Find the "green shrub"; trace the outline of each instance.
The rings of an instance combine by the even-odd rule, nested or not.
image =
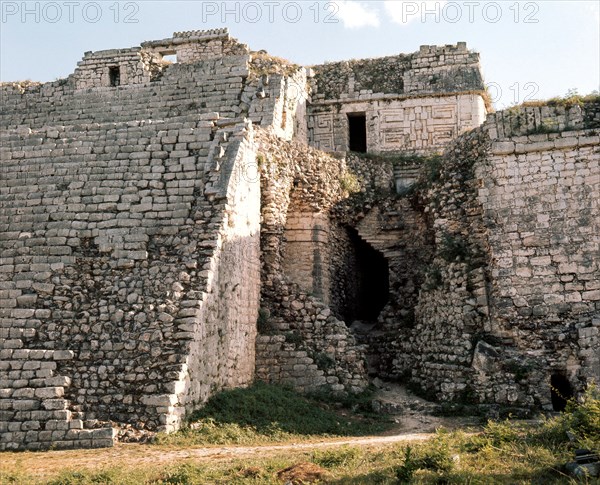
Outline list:
[[[360,456],[360,449],[349,447],[343,447],[338,449],[322,450],[315,450],[312,454],[312,461],[317,464],[326,468],[331,468],[343,466],[345,467],[353,464]]]
[[[259,308],[257,322],[257,329],[260,334],[265,334],[273,330],[271,325],[270,318],[270,313],[268,309],[263,308]]]
[[[297,345],[302,343],[303,341],[302,335],[298,332],[296,331],[293,331],[285,333],[285,341],[288,343]]]
[[[431,265],[427,271],[425,283],[423,285],[423,289],[427,291],[431,291],[437,289],[441,287],[443,283],[443,276],[440,268],[435,265]]]
[[[345,436],[369,434],[388,428],[389,424],[381,418],[343,415],[330,410],[327,405],[314,399],[303,396],[289,388],[257,382],[248,388],[227,390],[217,394],[208,400],[204,407],[194,412],[187,427],[172,435],[160,435],[155,442],[162,445],[172,444],[190,445],[201,444],[248,444],[258,442],[269,442],[290,440],[302,436]]]
[[[418,447],[406,447],[404,453],[404,463],[395,469],[396,479],[401,483],[410,483],[415,473],[419,470],[427,470],[442,474],[447,474],[455,468],[455,460],[450,447],[450,442],[443,433],[438,433],[438,435],[430,441]]]
[[[439,253],[444,260],[448,262],[453,262],[457,260],[464,261],[468,259],[470,254],[469,251],[469,247],[467,241],[459,234],[452,234],[444,232],[441,239],[441,247]]]
[[[566,410],[558,416],[545,420],[531,436],[531,442],[549,445],[558,445],[570,442],[568,434],[572,436],[576,445],[582,447],[600,448],[600,390],[595,384],[591,384],[579,400],[572,399],[568,402]]]
[[[319,369],[324,370],[332,369],[335,365],[335,360],[326,353],[324,352],[315,352],[310,355],[313,360]]]
[[[339,180],[341,188],[346,192],[350,194],[355,193],[360,191],[360,183],[357,176],[353,173],[349,171],[345,171],[340,175]]]

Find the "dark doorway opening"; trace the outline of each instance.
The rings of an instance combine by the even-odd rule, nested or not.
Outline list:
[[[367,322],[375,322],[389,298],[389,272],[388,263],[384,256],[361,238],[356,230],[352,228],[348,228],[349,237],[354,250],[353,267],[346,282],[345,307],[343,313],[344,320],[349,324],[357,320]]]
[[[111,87],[115,87],[120,85],[120,67],[118,66],[113,66],[109,67],[109,83]]]
[[[364,153],[367,151],[366,117],[365,113],[348,113],[349,137],[349,149],[352,151]]]
[[[572,387],[565,375],[561,373],[556,373],[551,375],[550,383],[551,385],[551,399],[554,412],[555,411],[564,411],[568,402],[574,395]]]

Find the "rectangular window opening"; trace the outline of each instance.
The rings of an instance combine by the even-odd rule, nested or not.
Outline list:
[[[176,64],[177,62],[177,55],[175,51],[164,51],[166,52],[161,52],[163,64]]]
[[[348,113],[349,139],[349,150],[355,152],[366,153],[367,149],[366,117],[365,113]]]
[[[109,67],[109,84],[111,87],[115,87],[120,85],[120,67],[118,66],[113,66]]]

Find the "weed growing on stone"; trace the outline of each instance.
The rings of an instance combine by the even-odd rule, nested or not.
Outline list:
[[[356,175],[350,171],[346,171],[341,174],[339,179],[341,188],[346,192],[350,194],[355,193],[360,191],[360,183]]]

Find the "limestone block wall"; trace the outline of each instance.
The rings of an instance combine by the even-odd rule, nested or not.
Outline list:
[[[502,301],[503,315],[517,317],[557,315],[571,309],[582,312],[595,310],[600,298],[600,268],[598,260],[600,253],[600,218],[598,214],[600,195],[600,138],[595,130],[577,130],[551,134],[532,135],[499,140],[492,145],[488,171],[481,174],[484,185],[480,191],[480,198],[485,209],[488,224],[499,224],[507,230],[490,233],[490,244],[493,258],[492,271],[498,298]]]
[[[566,376],[576,394],[599,375],[598,304],[599,258],[597,202],[600,171],[597,104],[577,106],[528,106],[490,115],[482,127],[458,138],[446,151],[441,164],[415,187],[396,200],[370,187],[361,199],[362,213],[350,210],[351,197],[341,213],[368,243],[383,252],[390,266],[390,299],[372,330],[368,343],[371,371],[381,376],[400,378],[435,399],[508,405],[516,410],[534,407],[552,409],[550,380],[553,375]],[[362,181],[374,179],[365,167],[392,163],[383,157],[367,157],[363,160],[353,156],[349,160]]]
[[[176,35],[173,40],[131,49],[87,54],[75,74],[64,80],[38,85],[2,85],[0,221],[0,350],[3,360],[0,369],[0,446],[12,449],[70,448],[112,445],[116,435],[109,422],[118,423],[121,438],[131,426],[143,431],[171,431],[178,428],[185,414],[221,388],[248,384],[255,375],[255,345],[260,283],[260,182],[251,126],[243,120],[248,116],[280,136],[305,138],[305,96],[305,70],[284,65],[277,59],[258,66],[244,47],[219,32],[205,35]],[[317,382],[354,390],[363,385],[359,354],[341,321],[323,329],[314,347],[346,356],[328,370],[316,370]],[[155,69],[160,57],[173,49],[185,61]],[[120,86],[106,86],[106,69],[120,65]],[[312,325],[321,320],[327,307],[315,301]],[[302,321],[305,312],[297,309],[288,319]]]
[[[365,95],[362,100],[354,100],[341,103],[333,102],[311,107],[309,119],[309,129],[311,144],[325,151],[347,151],[349,147],[349,135],[348,114],[362,113],[366,116],[367,132],[367,152],[404,151],[422,153],[438,152],[459,135],[481,124],[485,119],[486,110],[483,98],[478,94],[435,96],[429,96],[400,99],[392,95]]]
[[[169,66],[160,79],[147,84],[112,87],[100,87],[89,90],[76,90],[77,78],[72,76],[68,79],[29,87],[22,92],[12,85],[0,85],[0,93],[3,101],[1,123],[2,128],[14,130],[21,126],[32,128],[56,125],[73,125],[93,123],[113,123],[144,120],[183,122],[196,121],[200,113],[218,112],[222,118],[235,118],[241,115],[240,99],[248,72],[248,56],[232,56],[217,60],[209,60],[193,64],[177,64]]]
[[[107,87],[111,86],[110,76],[109,72],[111,68],[116,69],[119,73],[119,83],[124,85],[131,84],[139,84],[150,81],[150,70],[148,65],[142,61],[141,48],[133,48],[129,49],[118,49],[102,51],[93,53],[87,52],[75,71],[75,83],[76,89],[87,89],[97,87]]]
[[[248,55],[248,50],[247,46],[230,37],[227,28],[218,29],[176,32],[174,33],[172,38],[141,43],[142,48],[146,51],[155,52],[159,54],[175,54],[178,63],[193,63],[204,60],[208,60],[231,56]]]
[[[260,291],[260,184],[256,161],[256,149],[252,135],[252,126],[248,125],[231,125],[218,131],[207,161],[211,171],[204,188],[205,200],[196,201],[196,222],[202,230],[197,231],[193,239],[202,251],[213,255],[201,266],[197,265],[196,277],[189,280],[179,313],[173,322],[184,342],[185,359],[179,367],[178,381],[170,389],[171,395],[166,398],[178,406],[167,424],[176,429],[185,410],[190,411],[208,399],[216,390],[247,385],[253,381],[255,368],[255,343]],[[207,239],[208,231],[212,232],[212,238]],[[156,397],[148,396],[149,402]]]
[[[331,62],[313,67],[315,74],[313,86],[314,92],[314,101],[319,102],[325,100],[338,99],[342,100],[370,93],[398,94],[409,93],[457,92],[483,89],[483,82],[479,65],[479,54],[468,50],[465,42],[460,42],[456,45],[438,46],[422,46],[418,52],[378,58],[335,62]]]
[[[75,78],[22,89],[3,84],[2,130],[1,253],[2,340],[0,349],[7,361],[2,363],[2,446],[18,449],[111,445],[115,436],[107,420],[151,431],[177,429],[185,412],[204,401],[217,388],[247,384],[254,374],[254,342],[259,290],[258,225],[259,186],[251,137],[236,117],[241,114],[240,99],[248,72],[248,56],[233,56],[219,60],[169,66],[162,78],[145,84],[77,90]]]
[[[598,263],[599,257],[597,203],[600,172],[596,112],[595,105],[578,106],[531,106],[491,115],[481,128],[457,139],[446,152],[439,176],[427,191],[425,210],[435,237],[434,255],[420,287],[413,330],[396,324],[400,330],[396,341],[388,340],[385,348],[398,349],[391,369],[399,374],[409,369],[410,381],[439,399],[455,399],[467,402],[493,403],[526,408],[534,406],[552,409],[550,380],[553,375],[566,376],[576,394],[598,376]]]
[[[358,113],[366,115],[367,133],[367,151],[374,152],[401,150],[421,152],[439,151],[458,135],[480,125],[484,121],[487,110],[478,54],[468,51],[464,42],[457,45],[441,47],[423,46],[418,53],[373,59],[332,63],[314,67],[314,75],[311,79],[312,97],[308,115],[309,139],[312,145],[327,151],[348,151],[349,145],[348,114]]]
[[[477,172],[483,183],[478,195],[485,212],[485,224],[489,228],[491,297],[490,314],[491,333],[513,340],[503,354],[517,360],[521,366],[507,396],[500,378],[482,377],[479,369],[479,380],[488,387],[480,392],[489,399],[493,395],[497,401],[522,402],[551,407],[549,381],[551,374],[566,376],[575,391],[579,391],[589,382],[600,378],[597,357],[600,353],[597,316],[600,309],[600,253],[598,205],[600,194],[600,139],[596,128],[598,121],[588,113],[598,112],[593,106],[567,108],[547,106],[523,109],[510,115],[513,125],[506,127],[506,119],[491,118],[486,126],[491,134],[497,135],[485,164],[479,166]],[[513,123],[515,118],[526,119],[561,131],[521,136],[522,127]]]
[[[282,69],[278,60],[257,67],[245,47],[221,32],[175,34],[173,39],[146,44],[141,48],[87,53],[74,74],[65,80],[39,85],[2,85],[2,171],[0,235],[1,337],[1,447],[19,449],[111,445],[116,435],[108,421],[149,431],[177,430],[185,413],[206,400],[217,389],[248,384],[254,378],[256,325],[260,285],[259,234],[260,212],[260,184],[251,127],[243,122],[246,115],[283,137],[305,138],[305,90],[305,71],[296,67]],[[108,68],[119,66],[120,86],[109,86]],[[174,50],[180,62],[169,66],[160,64],[160,58]]]
[[[265,74],[273,69],[272,63],[260,56],[253,56],[250,64],[251,76],[256,78],[248,87],[242,99],[250,103],[248,117],[254,123],[267,128],[276,135],[287,140],[293,139],[307,144],[307,126],[306,111],[308,95],[307,86],[306,70],[298,66],[286,66],[286,72]]]
[[[217,116],[213,114],[191,126],[177,129],[165,123],[137,123],[59,127],[46,131],[2,133],[2,199],[1,238],[2,331],[15,338],[3,339],[0,348],[8,360],[3,369],[3,431],[2,446],[31,449],[50,446],[54,441],[65,447],[112,444],[113,434],[102,431],[76,432],[111,420],[150,430],[176,430],[185,411],[205,400],[217,388],[248,383],[253,377],[254,328],[258,306],[258,255],[259,187],[257,179],[249,181],[243,168],[254,159],[253,145],[239,126],[229,138],[225,129],[216,129]],[[243,262],[248,271],[237,280],[220,275],[230,274]],[[124,146],[114,145],[111,129]],[[30,364],[21,363],[25,355],[34,356]],[[27,370],[19,380],[15,371]],[[57,156],[52,164],[46,163],[51,155]]]
[[[119,76],[119,85],[126,85],[145,84],[160,78],[164,70],[169,66],[169,62],[164,62],[163,57],[167,55],[175,55],[178,64],[192,64],[202,61],[219,59],[226,57],[247,56],[249,52],[247,47],[229,36],[226,28],[206,31],[175,32],[172,38],[142,43],[141,47],[135,47],[127,49],[117,49],[85,53],[83,60],[79,62],[74,75],[76,90],[91,89],[111,86],[109,69],[117,69]]]

